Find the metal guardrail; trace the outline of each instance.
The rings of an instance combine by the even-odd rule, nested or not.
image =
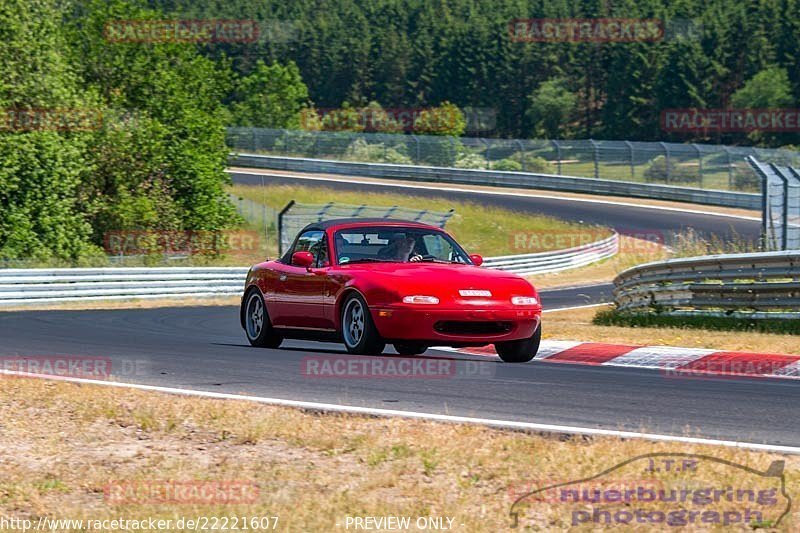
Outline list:
[[[800,170],[795,168],[763,163],[752,157],[748,157],[747,161],[761,178],[762,182],[762,219],[763,249],[768,251],[781,250],[800,249]]]
[[[684,186],[702,189],[757,192],[759,187],[758,178],[743,159],[748,155],[773,164],[800,166],[800,153],[791,150],[702,144],[600,140],[513,139],[335,131],[315,131],[257,128],[227,128],[226,140],[232,151],[292,157],[491,170],[511,170],[547,174],[581,176],[598,179]]]
[[[137,298],[168,298],[175,297],[186,298],[220,296],[241,294],[248,269],[244,267],[173,267],[169,268],[86,268],[64,269],[10,269],[0,270],[0,304],[5,306],[55,302],[132,299]]]
[[[590,264],[616,255],[619,249],[619,236],[615,231],[611,236],[596,242],[557,251],[518,255],[490,257],[484,260],[483,266],[525,275],[557,272]]]
[[[64,269],[0,269],[0,306],[17,306],[41,303],[146,298],[195,298],[241,295],[248,270],[246,267],[174,267],[170,268],[86,268]],[[614,255],[618,248],[618,234],[594,243],[559,251],[513,256],[486,258],[484,266],[522,274],[553,272],[581,266]]]
[[[622,272],[614,281],[614,296],[619,311],[647,311],[679,316],[684,315],[761,318],[800,318],[800,250],[771,252],[705,256],[667,260],[640,265]]]
[[[442,182],[459,184],[486,185],[563,191],[668,200],[749,209],[761,209],[761,194],[704,189],[658,184],[621,181],[535,173],[387,164],[257,155],[253,154],[234,154],[228,159],[231,166],[303,172],[348,175],[402,180]]]

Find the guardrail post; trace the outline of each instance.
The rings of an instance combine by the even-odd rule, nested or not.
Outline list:
[[[770,167],[777,176],[781,179],[783,186],[783,204],[782,219],[781,242],[781,250],[788,250],[788,236],[789,218],[788,214],[789,208],[789,180],[778,168],[775,164],[769,164]]]
[[[762,251],[770,251],[769,225],[771,216],[770,214],[769,191],[769,177],[761,168],[759,163],[752,155],[746,157],[746,161],[750,164],[756,174],[760,178],[761,200],[761,247]]]
[[[478,138],[481,143],[485,145],[484,158],[486,165],[486,169],[491,169],[490,156],[490,145],[486,138]]]
[[[666,143],[660,141],[660,145],[664,151],[665,159],[665,169],[666,173],[665,180],[666,183],[670,183],[671,179],[671,165],[670,154],[669,149]]]
[[[700,148],[695,144],[690,145],[696,150],[697,154],[698,162],[699,184],[702,189],[704,180],[703,169],[702,154]]]
[[[420,145],[419,140],[417,136],[412,134],[411,136],[415,143],[416,152],[415,163],[418,164],[420,163],[421,159]]]
[[[723,149],[726,153],[727,161],[728,172],[729,186],[729,190],[734,190],[733,175],[733,165],[732,160],[731,153],[727,146],[723,145]]]
[[[519,147],[520,149],[520,161],[522,169],[524,172],[526,170],[525,157],[525,151],[524,146],[521,141],[522,140],[516,139],[515,141]]]
[[[590,143],[593,149],[594,173],[595,179],[599,179],[599,147],[597,143],[593,139],[589,139],[589,143]]]
[[[796,182],[796,186],[800,188],[800,172],[796,169],[792,167],[788,167],[788,170],[791,176]],[[800,205],[797,205],[793,216],[800,217]],[[789,211],[790,205],[789,199],[787,196],[786,205],[787,212]],[[797,225],[794,226],[796,231],[794,232],[796,236],[799,230],[800,231],[797,227]],[[800,248],[800,243],[799,243],[791,249]],[[795,236],[795,240],[797,239]]]
[[[551,143],[555,146],[556,150],[557,164],[557,171],[558,175],[562,175],[562,160],[561,147],[558,141],[552,139]]]
[[[634,153],[634,147],[630,141],[624,141],[628,147],[629,151],[629,162],[631,174],[631,180],[635,179]]]
[[[286,213],[294,206],[295,202],[294,200],[290,200],[288,204],[279,212],[278,217],[278,225],[277,229],[278,233],[278,254],[280,258],[283,254],[283,218]]]
[[[440,225],[441,228],[444,228],[447,222],[454,214],[455,213],[455,209],[450,209],[448,212],[443,215]]]

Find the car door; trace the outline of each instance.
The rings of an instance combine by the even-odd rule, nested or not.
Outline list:
[[[305,329],[330,329],[330,321],[325,318],[323,307],[323,299],[326,287],[326,278],[327,266],[323,266],[327,260],[327,242],[323,231],[311,230],[299,235],[291,252],[287,256],[286,261],[280,263],[277,269],[277,278],[272,300],[268,308],[273,325],[279,327]],[[315,261],[313,268],[302,267],[291,264],[291,255],[299,251],[308,251],[314,255]]]

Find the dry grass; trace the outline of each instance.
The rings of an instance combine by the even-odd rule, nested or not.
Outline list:
[[[346,204],[376,206],[396,206],[445,212],[455,208],[455,214],[447,223],[446,228],[468,252],[491,256],[531,253],[569,247],[571,242],[580,244],[580,237],[589,237],[589,242],[610,236],[610,229],[565,221],[556,218],[496,208],[469,202],[456,202],[446,199],[434,199],[392,192],[371,193],[340,191],[333,188],[279,185],[269,185],[265,187],[235,185],[230,190],[233,194],[276,209],[284,207],[290,200],[311,204],[324,204],[331,201]],[[520,236],[526,245],[520,245]]]
[[[464,425],[452,425],[420,421],[312,413],[245,402],[194,399],[135,391],[24,379],[3,379],[0,395],[0,472],[0,516],[102,519],[116,517],[279,516],[279,531],[342,531],[346,516],[429,516],[453,518],[455,531],[494,531],[510,529],[509,511],[516,498],[546,482],[586,478],[641,454],[657,452],[706,454],[764,471],[778,455],[723,448],[615,439],[557,438]],[[112,504],[105,501],[103,491],[106,484],[135,480],[237,480],[255,483],[260,489],[255,503],[229,506],[186,504]],[[567,529],[570,515],[565,504],[534,503],[523,509],[523,523],[535,530]],[[737,469],[715,472],[705,468],[694,473],[693,486],[744,486],[750,489],[755,482]],[[797,494],[799,457],[785,457],[789,493]],[[630,485],[645,477],[641,470],[618,471],[610,482],[626,479]],[[781,530],[790,530],[798,524],[786,521]]]
[[[543,337],[552,339],[600,342],[628,345],[660,345],[695,348],[705,348],[732,351],[771,353],[800,354],[797,335],[788,335],[735,331],[714,331],[685,328],[646,328],[601,326],[593,324],[592,320],[599,309],[607,307],[548,312],[544,320]]]

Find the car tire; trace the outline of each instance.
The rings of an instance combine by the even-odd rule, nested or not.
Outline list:
[[[278,348],[284,339],[272,326],[264,301],[262,294],[258,288],[252,287],[248,292],[242,303],[242,310],[243,324],[247,338],[252,346],[266,348]]]
[[[394,343],[393,346],[396,351],[401,355],[419,355],[425,352],[428,348],[428,346],[423,344],[410,342],[404,343]]]
[[[342,336],[347,351],[352,354],[365,355],[378,355],[382,353],[386,345],[380,336],[373,322],[368,306],[359,293],[352,293],[345,300],[342,306],[341,324]]]
[[[495,343],[495,348],[502,361],[510,363],[519,363],[532,361],[538,351],[541,339],[541,323],[535,332],[531,337],[514,341]]]

